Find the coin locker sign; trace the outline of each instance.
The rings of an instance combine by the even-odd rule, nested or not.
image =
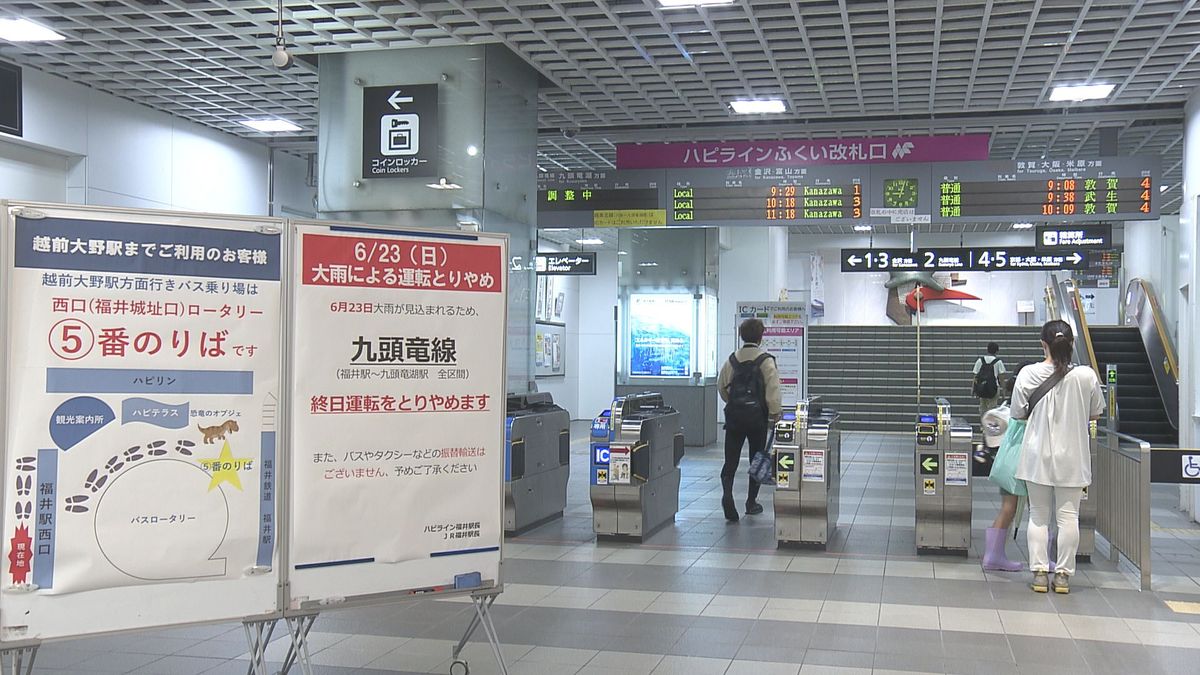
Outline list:
[[[435,586],[454,581],[451,572],[498,574],[498,562],[476,565],[474,554],[496,552],[502,538],[502,483],[504,475],[506,254],[505,239],[468,235],[391,235],[385,230],[341,229],[313,224],[296,227],[295,310],[291,558],[294,564],[293,588],[303,583],[303,571],[374,565],[377,583],[413,583],[420,578]],[[381,589],[354,585],[339,578],[349,591],[376,592]]]
[[[280,336],[280,236],[255,231],[256,224],[210,218],[170,217],[173,224],[153,223],[148,215],[132,220],[72,216],[15,217],[11,232],[14,265],[11,269],[8,420],[5,493],[4,586],[36,585],[39,594],[62,596],[83,591],[172,583],[242,580],[255,568],[271,568],[275,551],[275,422],[278,397]]]
[[[420,85],[396,85],[363,88],[362,124],[363,136],[362,156],[363,160],[362,174],[364,178],[438,177],[437,154],[439,150],[437,129],[438,125],[438,86],[434,84]]]

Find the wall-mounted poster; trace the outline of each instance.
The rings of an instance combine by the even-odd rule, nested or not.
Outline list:
[[[692,294],[634,294],[630,296],[629,309],[629,374],[634,377],[689,377],[692,371],[694,340],[694,299]]]
[[[564,353],[566,346],[566,327],[562,324],[538,322],[535,328],[535,377],[549,377],[566,375]]]

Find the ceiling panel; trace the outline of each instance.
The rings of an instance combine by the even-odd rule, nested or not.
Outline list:
[[[995,157],[1026,159],[1047,155],[1096,155],[1100,127],[1118,128],[1121,153],[1162,154],[1167,185],[1181,181],[1181,105],[1200,80],[1200,11],[1195,0],[741,0],[720,7],[663,9],[655,0],[342,0],[322,2],[284,1],[286,38],[297,53],[314,55],[353,49],[378,49],[501,42],[539,70],[549,85],[540,93],[540,163],[546,170],[611,168],[617,142],[672,136],[699,139],[855,134],[991,132]],[[310,65],[279,72],[269,64],[277,5],[272,0],[4,0],[0,13],[30,17],[68,36],[66,42],[31,45],[0,44],[0,56],[211,127],[301,153],[314,153],[317,124],[317,77]],[[1052,107],[1047,100],[1054,84],[1098,81],[1115,84],[1107,118],[1089,117],[1090,106]],[[730,114],[728,101],[745,97],[780,97],[788,103],[787,115],[749,120]],[[236,124],[247,117],[285,117],[305,128],[294,135],[265,136]]]

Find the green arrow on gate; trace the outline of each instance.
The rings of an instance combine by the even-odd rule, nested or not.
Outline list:
[[[784,470],[789,471],[794,467],[794,456],[790,455],[781,455],[778,461],[779,467]]]
[[[931,473],[936,473],[938,467],[938,463],[936,457],[928,457],[923,461],[921,465],[924,470]]]

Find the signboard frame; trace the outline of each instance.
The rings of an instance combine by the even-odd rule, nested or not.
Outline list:
[[[439,176],[439,93],[437,84],[396,84],[392,85],[363,87],[362,94],[362,177],[366,179],[427,178]]]

